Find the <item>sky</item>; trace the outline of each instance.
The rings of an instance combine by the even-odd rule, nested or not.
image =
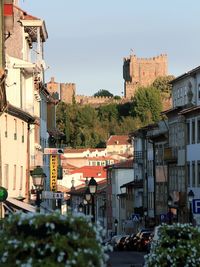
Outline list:
[[[57,82],[68,83],[76,83],[76,94],[86,95],[90,96],[102,89],[108,90],[111,94],[122,96],[124,88],[123,73],[123,58],[128,56],[133,53],[138,57],[150,58],[162,54],[168,54],[168,74],[178,76],[200,65],[200,0],[150,0],[60,0],[56,1],[50,0],[19,0],[20,7],[32,15],[44,20],[48,31],[48,38],[45,45],[45,59],[46,63],[49,67],[46,71],[46,83],[54,76]]]

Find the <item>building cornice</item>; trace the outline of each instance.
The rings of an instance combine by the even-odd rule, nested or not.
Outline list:
[[[21,119],[26,122],[30,124],[35,124],[35,117],[32,116],[32,115],[25,111],[8,103],[7,109],[6,112],[11,115],[20,119]]]

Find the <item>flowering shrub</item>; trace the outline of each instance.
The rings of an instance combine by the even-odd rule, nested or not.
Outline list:
[[[84,216],[65,216],[58,213],[47,214],[35,213],[31,213],[27,214],[23,213],[16,213],[1,222],[0,241],[0,266],[12,267],[16,266],[25,267],[47,267],[61,266],[70,267],[103,267],[107,259],[107,255],[104,248],[101,246],[103,229],[98,224],[94,225]]]
[[[159,229],[159,236],[158,241],[152,243],[151,249],[149,254],[145,256],[145,267],[193,267],[200,266],[200,232],[199,228],[193,226],[188,224],[175,224],[171,225],[162,225]]]

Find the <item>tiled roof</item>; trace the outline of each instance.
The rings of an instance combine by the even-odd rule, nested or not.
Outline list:
[[[87,157],[88,160],[95,160],[93,161],[102,160],[115,160],[110,156],[99,156],[95,157]]]
[[[102,178],[100,179],[105,178],[106,178],[106,172],[104,168],[104,166],[85,166],[78,168],[70,172],[72,173],[70,174],[81,173],[83,174],[83,178],[89,177]]]
[[[68,170],[72,169],[71,170],[78,168],[77,167],[68,163],[66,163],[64,162],[66,161],[62,162],[62,167],[65,169],[70,169]]]
[[[19,7],[15,5],[13,5],[14,7],[15,8],[22,12],[23,14],[23,18],[21,19],[28,20],[40,20],[40,19],[27,13],[27,12],[23,10]]]
[[[112,145],[127,145],[129,144],[130,146],[129,136],[127,135],[111,135],[107,142],[107,146]]]
[[[128,160],[117,163],[109,166],[110,168],[112,165],[112,168],[119,169],[124,169],[128,168],[129,169],[133,169],[133,159],[129,160]]]
[[[86,151],[92,152],[97,151],[97,152],[100,151],[98,152],[106,150],[106,148],[85,148],[75,149],[67,148],[63,151],[65,151],[65,153],[82,153]]]
[[[88,150],[87,148],[78,149],[74,149],[66,148],[64,149],[64,153],[82,153]]]
[[[73,188],[75,189],[71,191],[72,190],[68,190],[68,193],[73,194],[78,194],[76,195],[84,193],[87,187],[85,184],[86,183],[79,185]],[[101,191],[105,190],[105,189],[107,185],[107,181],[108,180],[104,179],[100,181],[97,181],[98,185],[97,189],[97,193],[101,193]]]

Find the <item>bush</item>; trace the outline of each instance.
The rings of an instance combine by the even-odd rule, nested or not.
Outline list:
[[[162,225],[159,229],[159,236],[158,241],[152,244],[151,249],[149,254],[145,256],[145,267],[185,267],[200,266],[200,229],[189,224],[174,224],[172,225]]]
[[[13,267],[13,266],[28,267],[47,267],[61,266],[70,267],[102,267],[107,259],[107,256],[101,244],[102,240],[101,236],[103,230],[98,223],[95,227],[85,216],[65,216],[58,213],[49,214],[33,213],[26,214],[24,213],[16,213],[1,221],[1,229],[0,233],[1,237],[0,242],[0,266]]]

